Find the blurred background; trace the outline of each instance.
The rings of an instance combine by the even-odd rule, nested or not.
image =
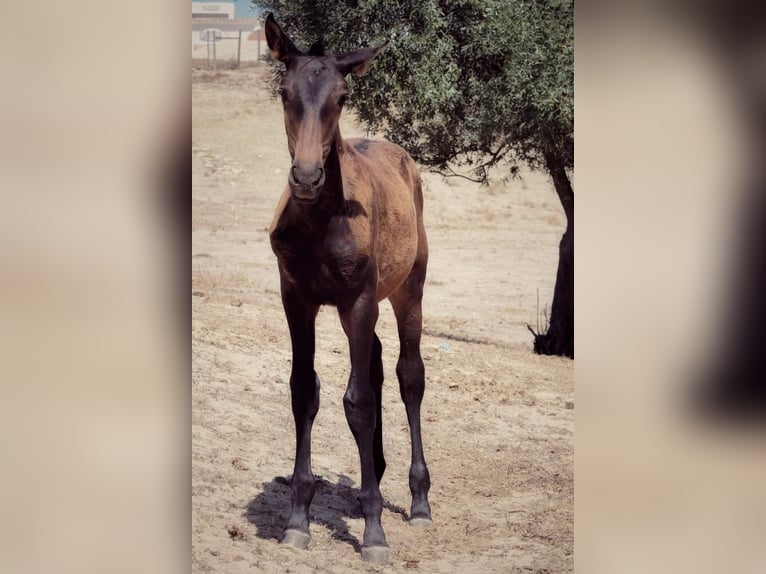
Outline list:
[[[764,389],[764,255],[764,125],[766,36],[761,13],[750,4],[711,2],[579,2],[576,19],[576,159],[580,192],[576,279],[577,396],[575,484],[576,570],[590,572],[761,570],[766,558],[760,542],[764,534]]]
[[[188,6],[137,0],[122,3],[78,2],[64,6],[8,5],[0,30],[4,79],[0,102],[0,235],[1,431],[0,570],[19,572],[165,572],[189,570],[189,179],[189,121]],[[578,3],[575,21],[575,156],[580,190],[575,295],[579,354],[576,367],[575,570],[584,572],[717,571],[763,572],[765,522],[763,421],[763,317],[764,95],[766,88],[766,37],[759,5],[734,2],[595,2]]]

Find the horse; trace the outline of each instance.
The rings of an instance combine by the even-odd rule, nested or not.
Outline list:
[[[412,498],[409,525],[425,526],[433,523],[428,497],[430,477],[423,453],[420,413],[425,386],[425,371],[420,349],[422,326],[422,299],[428,259],[428,245],[424,226],[422,181],[416,163],[403,148],[388,141],[341,138],[339,119],[348,94],[347,74],[363,75],[388,42],[374,48],[365,48],[343,55],[332,55],[313,48],[307,53],[298,50],[270,13],[265,20],[265,31],[271,58],[286,65],[278,91],[282,102],[291,167],[269,231],[271,245],[278,262],[281,297],[289,329],[292,348],[290,387],[296,434],[296,453],[291,484],[292,508],[281,543],[305,549],[309,544],[309,507],[316,487],[310,461],[312,424],[319,408],[320,380],[314,369],[315,319],[321,305],[335,306],[348,341],[351,369],[343,401],[346,418],[358,448],[361,468],[360,504],[365,523],[361,552],[363,560],[378,563],[389,562],[390,552],[381,523],[383,501],[379,486],[386,467],[382,443],[381,398],[383,380],[382,347],[375,330],[381,300],[389,298],[397,321],[400,349],[396,372],[409,423],[411,446],[409,481]]]

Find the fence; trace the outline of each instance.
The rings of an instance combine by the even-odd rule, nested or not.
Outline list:
[[[253,63],[261,60],[262,56],[267,50],[265,39],[260,20],[250,19],[192,19],[192,65],[202,66],[212,69],[224,66],[231,67],[240,67],[244,62]]]

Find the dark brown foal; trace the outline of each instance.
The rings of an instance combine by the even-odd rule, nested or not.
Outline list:
[[[380,341],[374,332],[380,301],[389,297],[398,323],[400,354],[396,371],[410,426],[412,453],[409,481],[412,494],[410,524],[431,524],[431,513],[427,496],[431,481],[423,453],[420,424],[420,408],[424,390],[424,367],[420,352],[422,323],[421,302],[429,252],[423,223],[423,200],[420,176],[415,163],[403,149],[389,142],[341,138],[338,122],[348,89],[345,77],[348,73],[364,74],[384,46],[360,50],[343,56],[304,54],[298,50],[269,14],[264,25],[271,56],[287,65],[279,91],[283,102],[286,131],[292,166],[270,230],[271,245],[278,260],[282,298],[292,340],[292,370],[290,380],[297,443],[292,485],[292,510],[282,542],[305,548],[309,541],[309,507],[316,487],[310,461],[311,427],[319,406],[319,379],[314,370],[315,318],[321,304],[335,305],[349,342],[351,372],[344,400],[345,414],[359,450],[362,479],[360,501],[365,521],[362,552],[364,560],[386,562],[390,554],[381,524],[382,500],[379,485],[386,467],[382,445],[381,394],[383,375]]]

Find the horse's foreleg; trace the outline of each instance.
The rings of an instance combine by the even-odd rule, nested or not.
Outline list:
[[[348,334],[351,363],[351,372],[347,390],[344,396],[344,407],[348,423],[357,444],[360,457],[362,481],[360,496],[361,509],[365,519],[362,554],[363,559],[375,562],[388,562],[390,553],[381,524],[382,500],[377,478],[374,451],[373,447],[377,414],[376,394],[371,384],[370,375],[371,359],[375,337],[374,328],[378,315],[378,306],[373,288],[363,293],[347,308],[339,308],[339,314],[345,330]]]
[[[282,543],[305,548],[309,541],[309,507],[315,491],[315,478],[311,470],[311,433],[313,422],[319,407],[319,379],[314,370],[315,330],[315,320],[319,306],[306,305],[288,284],[283,279],[282,292],[282,299],[289,327],[292,346],[292,366],[290,380],[292,407],[296,431],[296,451],[294,469],[292,479],[292,508]]]

